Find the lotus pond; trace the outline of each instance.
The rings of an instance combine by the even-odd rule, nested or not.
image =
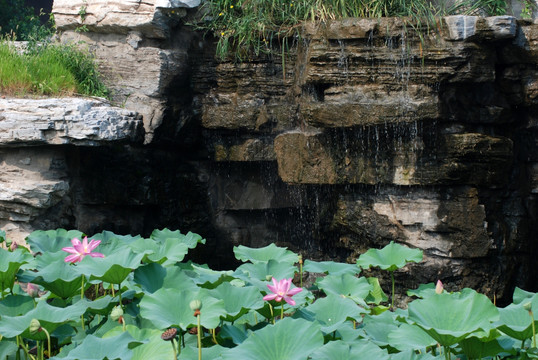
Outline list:
[[[234,248],[235,257],[244,263],[234,270],[218,271],[184,260],[189,250],[206,242],[199,234],[156,229],[149,238],[116,235],[108,231],[87,237],[78,230],[35,231],[27,239],[28,248],[14,246],[0,232],[0,241],[8,245],[0,250],[0,359],[111,359],[248,359],[265,360],[336,359],[538,359],[534,314],[538,309],[538,296],[516,288],[511,305],[499,309],[485,296],[471,289],[450,293],[444,290],[441,284],[425,284],[406,293],[413,298],[406,309],[394,308],[394,276],[388,296],[384,293],[377,278],[360,276],[361,270],[373,266],[392,273],[408,263],[422,261],[422,251],[391,243],[381,250],[373,249],[361,255],[356,264],[303,260],[300,255],[274,245],[256,249],[240,246]],[[320,275],[309,287],[301,282],[306,272]]]

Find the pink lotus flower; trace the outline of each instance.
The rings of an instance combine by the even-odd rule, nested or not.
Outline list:
[[[40,291],[39,286],[36,285],[32,283],[19,283],[23,291],[24,291],[30,296],[33,298],[37,298],[47,292],[44,292]]]
[[[435,290],[436,294],[441,294],[443,291],[444,287],[441,281],[439,279],[436,284]]]
[[[287,279],[283,279],[277,282],[277,280],[273,277],[272,279],[273,285],[267,285],[268,289],[274,294],[269,294],[263,297],[263,300],[267,301],[272,300],[276,300],[278,303],[284,300],[290,305],[294,306],[296,303],[291,297],[296,294],[302,291],[302,288],[296,288],[290,289],[292,278]]]
[[[80,262],[86,255],[90,255],[92,257],[99,257],[104,258],[103,253],[91,252],[100,244],[101,240],[92,240],[88,243],[87,237],[84,237],[83,242],[76,238],[71,240],[73,247],[65,247],[61,249],[73,255],[69,255],[65,258],[65,262],[72,262],[70,263]]]

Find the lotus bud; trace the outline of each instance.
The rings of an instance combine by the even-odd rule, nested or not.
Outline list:
[[[531,302],[528,302],[524,304],[523,307],[525,310],[530,311],[532,310],[532,306]]]
[[[24,290],[30,297],[35,298],[39,297],[39,287],[36,285],[32,283],[28,283],[27,282],[26,287]]]
[[[197,300],[192,300],[189,305],[192,311],[197,311],[201,310],[202,306],[202,304],[201,300],[195,299]]]
[[[121,307],[122,306],[115,306],[112,310],[110,316],[110,317],[113,321],[117,321],[122,317],[124,313]]]
[[[444,287],[441,281],[439,280],[438,279],[435,289],[436,294],[441,294],[443,291]]]
[[[40,323],[36,318],[32,319],[30,323],[29,330],[31,334],[34,334],[40,331],[41,331],[41,327]]]
[[[273,277],[272,275],[267,275],[266,277],[266,281],[271,281]]]
[[[14,251],[18,248],[18,244],[17,243],[13,241],[13,243],[12,241],[9,247],[9,250],[13,252]]]

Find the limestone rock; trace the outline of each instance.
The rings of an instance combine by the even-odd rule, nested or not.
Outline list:
[[[173,0],[153,0],[142,2],[134,0],[120,1],[90,0],[54,0],[53,10],[56,26],[59,31],[74,30],[82,27],[87,31],[125,34],[130,31],[138,31],[150,38],[164,38],[169,35],[170,27],[178,21],[184,15],[183,8],[191,8],[199,5],[201,0],[187,0],[183,1]]]
[[[449,38],[451,40],[464,40],[475,35],[476,33],[476,26],[478,18],[477,16],[455,15],[453,16],[448,16],[444,18],[445,21],[448,26]]]
[[[275,149],[280,177],[286,182],[296,184],[368,184],[389,183],[401,185],[466,184],[502,184],[507,181],[506,172],[511,163],[512,151],[512,143],[509,139],[478,134],[445,134],[437,140],[428,133],[381,139],[379,133],[367,134],[353,132],[348,134],[326,132],[308,133],[293,131],[276,136]],[[438,144],[438,149],[432,149],[430,145],[424,145],[432,142]],[[422,151],[424,147],[431,149],[426,152]]]
[[[140,117],[137,113],[124,109],[113,107],[102,101],[98,100],[79,98],[48,98],[46,99],[0,99],[0,146],[13,145],[21,146],[50,144],[48,145],[94,145],[105,142],[122,141],[140,141],[142,136],[141,127],[142,123]]]

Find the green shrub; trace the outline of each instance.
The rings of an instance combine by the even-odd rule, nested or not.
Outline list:
[[[42,24],[37,16],[35,16],[33,8],[25,6],[24,0],[0,0],[0,36],[9,36],[16,37],[16,39],[25,41],[30,40],[41,40],[51,36],[54,31],[54,27],[52,19],[46,24]]]

